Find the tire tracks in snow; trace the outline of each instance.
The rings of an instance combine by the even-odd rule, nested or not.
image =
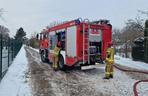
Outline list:
[[[37,80],[35,81],[36,83],[38,79],[41,79],[42,81],[37,83],[46,83],[42,85],[40,84],[38,85],[42,86],[42,90],[47,90],[45,91],[40,91],[40,90],[36,88],[36,94],[42,94],[40,95],[34,95],[37,96],[120,96],[128,96],[133,95],[132,90],[132,84],[128,85],[130,84],[127,82],[125,82],[125,78],[128,78],[129,76],[129,82],[133,82],[133,80],[135,80],[139,79],[139,74],[136,74],[138,75],[132,73],[130,74],[125,72],[121,72],[118,70],[116,70],[115,74],[115,78],[110,80],[102,80],[102,76],[104,75],[104,71],[99,69],[87,70],[88,71],[75,70],[71,70],[67,73],[66,73],[62,71],[56,71],[58,72],[53,71],[49,64],[42,63],[40,60],[40,58],[39,53],[29,48],[26,48],[26,49],[30,55],[30,58],[28,58],[31,64],[32,63],[37,63],[31,65],[36,65],[39,67],[35,69],[42,71],[40,72],[33,70],[36,72],[32,75],[37,75],[38,78],[36,78]],[[96,86],[99,87],[99,86],[101,87],[97,89]],[[122,77],[121,79],[121,75],[125,75]],[[37,84],[35,83],[32,85]],[[49,85],[48,86],[48,87],[45,86]],[[48,95],[45,94],[49,93],[48,94]],[[117,74],[118,72],[118,76]],[[119,74],[120,72],[120,76]],[[42,79],[43,77],[43,80]],[[44,81],[45,79],[45,82]]]
[[[78,70],[72,70],[67,73],[63,72],[64,71],[59,71],[55,72],[50,66],[50,65],[40,62],[40,57],[38,53],[33,50],[29,48],[26,48],[27,53],[29,62],[31,64],[28,64],[33,66],[29,66],[32,68],[32,76],[31,78],[33,82],[33,88],[35,92],[35,95],[33,96],[110,96],[108,94],[96,91],[95,87],[93,86],[94,84],[95,83],[90,80],[89,81],[88,74],[94,74],[91,72],[85,72]],[[37,85],[34,84],[38,83],[37,84]],[[40,87],[42,88],[37,88]],[[45,85],[45,89],[44,87]],[[34,67],[35,66],[37,67]]]
[[[44,66],[41,66],[41,65],[38,59],[33,58],[35,54],[31,54],[33,53],[29,50],[31,49],[25,48],[26,50],[29,63],[28,65],[29,67],[29,73],[31,76],[30,80],[32,89],[33,96],[56,96],[52,89],[52,86],[47,79],[47,77],[44,72],[45,70],[44,71]]]

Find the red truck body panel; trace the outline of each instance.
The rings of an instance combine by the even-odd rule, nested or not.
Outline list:
[[[68,66],[72,66],[77,63],[83,61],[83,52],[85,52],[83,47],[84,43],[83,45],[84,41],[83,43],[84,36],[82,32],[82,30],[88,31],[87,30],[89,29],[87,28],[91,29],[91,33],[94,34],[101,34],[101,58],[104,60],[106,56],[106,51],[108,42],[111,42],[112,40],[112,30],[111,26],[110,26],[107,24],[89,24],[86,22],[77,22],[74,20],[72,20],[72,21],[52,27],[46,30],[46,32],[42,32],[42,34],[49,34],[51,32],[56,32],[58,30],[62,30],[60,29],[68,30],[66,29],[71,27],[74,26],[76,27],[76,39],[75,37],[76,43],[76,56],[72,57],[68,56],[67,51],[67,37],[64,38],[66,39],[65,40],[65,64]],[[46,39],[40,40],[40,49],[49,49],[50,45],[49,36],[46,37],[48,37],[46,41],[48,40],[49,41],[47,45],[47,41],[46,43],[45,40]],[[48,57],[50,61],[52,57],[52,56],[49,52]],[[86,44],[85,48],[89,47]],[[67,36],[67,32],[66,30],[66,34],[66,35]],[[87,40],[84,42],[88,42]],[[91,26],[88,27],[88,25],[89,25]],[[89,56],[84,57],[86,58]],[[86,26],[85,27],[85,28],[82,27]],[[100,30],[102,31],[99,31]],[[99,33],[100,32],[102,33]]]

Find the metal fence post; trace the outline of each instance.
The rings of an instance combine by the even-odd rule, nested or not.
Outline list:
[[[13,62],[13,40],[11,43],[11,58]]]
[[[2,40],[3,42],[2,38],[2,34],[0,34],[0,81],[2,78]]]
[[[12,42],[12,61],[14,58],[14,39]]]
[[[10,52],[10,42],[9,44],[10,40],[8,36],[8,44],[7,42],[8,46],[7,44],[8,50],[8,68],[9,66],[9,62],[10,64],[9,60],[10,60],[9,56]]]

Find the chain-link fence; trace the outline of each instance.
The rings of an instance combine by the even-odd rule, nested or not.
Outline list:
[[[2,37],[4,36],[0,34],[0,80],[1,80],[7,71],[9,66],[11,65],[13,60],[19,51],[22,45],[22,43],[18,40],[12,39],[8,37]]]

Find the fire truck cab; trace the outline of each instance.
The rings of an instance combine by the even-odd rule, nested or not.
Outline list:
[[[108,42],[111,42],[112,38],[112,28],[111,24],[109,24],[108,20],[102,20],[91,22],[87,19],[83,20],[81,19],[77,19],[75,20],[69,21],[62,24],[57,25],[49,28],[44,29],[39,35],[40,39],[39,41],[40,43],[40,51],[41,59],[43,62],[50,61],[48,62],[52,63],[52,54],[53,49],[60,40],[61,44],[61,50],[59,54],[59,60],[58,65],[59,63],[59,68],[62,69],[66,66],[76,66],[91,65],[97,63],[95,62],[102,63],[106,56],[106,51]]]

